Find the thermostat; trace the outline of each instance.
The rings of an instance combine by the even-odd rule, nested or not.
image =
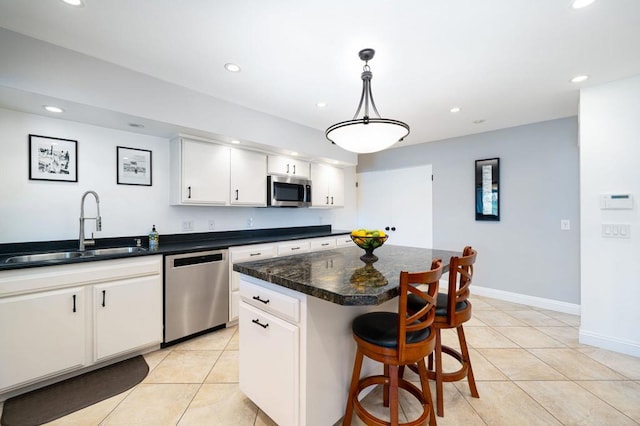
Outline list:
[[[602,194],[600,197],[600,209],[632,209],[633,207],[632,194]]]

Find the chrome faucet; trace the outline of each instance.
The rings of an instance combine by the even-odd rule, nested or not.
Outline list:
[[[86,246],[91,246],[95,245],[95,241],[93,238],[93,232],[91,239],[85,239],[85,220],[89,219],[96,221],[96,231],[101,231],[102,224],[102,220],[100,215],[100,211],[99,204],[100,203],[98,194],[94,191],[88,191],[83,194],[81,201],[80,221],[79,240],[79,250],[84,251]],[[84,205],[85,199],[90,193],[95,197],[97,210],[96,217],[88,218],[84,218]]]

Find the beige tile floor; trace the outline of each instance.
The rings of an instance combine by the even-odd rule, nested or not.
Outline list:
[[[472,398],[466,382],[445,383],[445,416],[437,420],[441,425],[640,425],[640,359],[607,351],[578,343],[579,317],[483,297],[474,296],[474,318],[465,327],[480,398]],[[215,332],[145,355],[151,371],[142,383],[126,392],[50,423],[56,425],[237,425],[265,426],[274,424],[265,414],[241,393],[238,387],[238,329],[234,327]],[[420,407],[402,391],[401,396],[401,422],[416,418]],[[380,389],[375,389],[365,399],[365,406],[384,417]],[[448,330],[442,337],[446,345],[457,346],[456,335]],[[445,369],[454,369],[455,363],[445,361]],[[353,425],[363,425],[354,415]],[[415,381],[416,376],[409,372],[406,376]]]

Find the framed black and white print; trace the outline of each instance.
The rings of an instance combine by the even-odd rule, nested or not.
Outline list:
[[[77,163],[77,141],[73,140],[37,135],[29,134],[29,180],[36,180],[74,182],[78,182]]]
[[[151,186],[152,184],[152,151],[118,146],[117,149],[117,184]]]
[[[494,158],[475,161],[475,219],[485,221],[500,221],[500,206],[499,185],[500,181],[499,158]]]

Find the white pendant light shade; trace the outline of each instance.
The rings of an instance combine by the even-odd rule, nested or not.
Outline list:
[[[363,153],[368,153],[380,151],[389,148],[409,134],[409,129],[406,124],[395,120],[385,119],[379,119],[371,118],[366,125],[363,119],[349,121],[338,123],[330,127],[327,131],[327,137],[333,142],[344,149],[352,152]]]
[[[409,126],[402,121],[391,119],[381,118],[377,110],[371,91],[371,84],[372,74],[368,65],[368,60],[372,59],[375,53],[374,49],[364,49],[359,52],[359,58],[366,62],[361,76],[363,87],[359,105],[352,120],[337,123],[329,127],[325,133],[327,139],[346,150],[358,153],[368,153],[380,151],[386,149],[405,138],[410,132]],[[369,117],[369,105],[378,118]],[[362,118],[357,117],[364,104],[364,114]]]

